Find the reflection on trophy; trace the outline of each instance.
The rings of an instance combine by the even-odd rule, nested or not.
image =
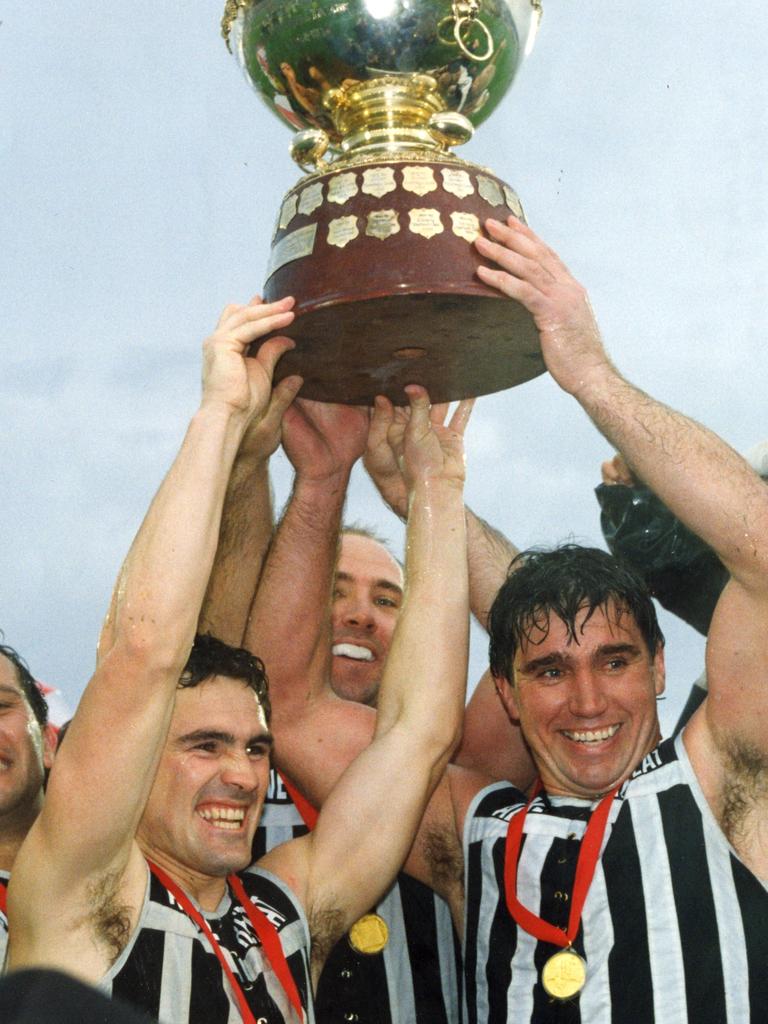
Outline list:
[[[269,301],[291,293],[297,298],[296,319],[290,330],[297,347],[280,361],[279,374],[302,373],[306,398],[364,404],[381,392],[401,404],[406,383],[424,384],[435,402],[499,391],[543,372],[537,331],[526,309],[483,284],[474,273],[481,260],[472,243],[488,218],[524,217],[516,192],[490,171],[453,155],[453,148],[465,142],[499,104],[533,42],[541,14],[541,0],[228,0],[222,25],[224,36],[252,84],[279,118],[296,130],[290,153],[306,174],[287,194],[279,211],[263,295]]]

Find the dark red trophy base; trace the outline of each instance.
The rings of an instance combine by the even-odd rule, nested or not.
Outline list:
[[[305,378],[301,396],[315,400],[368,405],[381,393],[397,404],[406,404],[404,385],[415,382],[426,387],[434,403],[500,391],[533,378],[544,371],[537,329],[525,308],[481,283],[474,272],[483,261],[470,241],[453,230],[457,215],[474,215],[481,226],[489,216],[504,221],[519,204],[510,189],[483,169],[465,163],[458,166],[469,175],[474,191],[460,198],[443,186],[442,169],[457,170],[457,163],[418,163],[418,169],[432,168],[437,187],[422,196],[404,187],[403,169],[415,164],[398,158],[304,179],[288,196],[274,246],[295,232],[317,225],[309,251],[277,267],[263,289],[266,302],[291,294],[296,297],[296,320],[285,333],[296,341],[296,348],[280,358],[276,379],[298,372]],[[397,187],[379,197],[365,193],[366,172],[382,169],[391,174]],[[343,174],[357,189],[341,203],[327,201],[329,182]],[[322,201],[308,213],[292,212],[307,185],[322,186]],[[329,237],[342,237],[345,230],[352,236],[342,247],[328,243]],[[397,229],[382,239],[379,226],[382,220]],[[439,230],[429,238],[420,233],[426,217],[429,232],[435,224]],[[372,225],[380,234],[367,234]]]

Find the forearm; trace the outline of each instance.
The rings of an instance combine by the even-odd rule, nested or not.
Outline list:
[[[470,608],[482,627],[486,629],[489,610],[502,584],[506,578],[510,564],[519,550],[501,533],[466,507]]]
[[[296,478],[291,497],[272,541],[251,609],[246,630],[245,646],[265,661],[277,710],[281,703],[304,698],[307,690],[321,684],[318,661],[325,665],[330,657],[329,613],[340,526],[349,473],[345,471],[321,482]]]
[[[115,643],[124,642],[139,650],[149,645],[174,662],[184,660],[195,632],[200,607],[213,562],[227,481],[245,425],[244,416],[232,414],[224,405],[204,404],[192,419],[179,453],[156,495],[121,570],[114,620]]]
[[[676,516],[714,550],[732,574],[744,582],[748,577],[764,580],[768,553],[764,538],[768,537],[768,493],[765,486],[741,457],[711,431],[656,401],[624,380],[610,365],[606,365],[588,376],[573,393],[600,431],[623,455],[638,477],[642,478]]]
[[[457,740],[463,714],[468,648],[468,604],[469,590],[466,548],[466,526],[460,481],[429,478],[417,484],[411,496],[406,542],[406,584],[404,600],[388,657],[379,697],[377,735],[385,732],[394,722],[405,722],[420,738],[419,742],[447,749]]]
[[[217,550],[200,617],[198,628],[199,633],[210,633],[232,646],[240,646],[243,641],[249,611],[273,531],[272,497],[267,459],[238,456],[235,462],[226,495]]]

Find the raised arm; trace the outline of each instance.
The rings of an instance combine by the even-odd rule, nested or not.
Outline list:
[[[290,715],[293,705],[322,694],[328,677],[331,654],[329,618],[333,578],[343,506],[351,469],[363,450],[368,428],[368,411],[359,408],[300,400],[288,410],[284,420],[283,446],[295,470],[294,488],[271,546],[249,615],[244,644],[264,661],[269,675],[277,735],[281,718]]]
[[[272,495],[268,469],[270,458],[280,442],[283,416],[295,397],[300,385],[300,377],[288,377],[275,386],[265,416],[252,420],[241,443],[230,478],[225,501],[216,555],[199,620],[198,632],[211,634],[233,646],[242,646],[247,621],[253,597],[273,533]]]
[[[462,718],[468,641],[468,592],[465,527],[462,494],[464,472],[462,435],[470,404],[460,406],[450,425],[438,434],[430,422],[428,399],[422,388],[410,387],[411,416],[404,434],[403,456],[410,501],[407,536],[405,597],[383,675],[374,739],[349,768],[325,801],[315,831],[297,846],[280,847],[263,861],[298,889],[308,909],[317,956],[384,891],[407,855],[429,795],[440,777],[457,738]]]
[[[493,778],[510,780],[522,789],[526,789],[534,777],[533,764],[517,724],[511,722],[499,698],[490,672],[485,672],[477,684],[466,708],[461,743],[454,757],[454,763],[483,773]],[[482,628],[486,629],[489,609],[518,550],[504,535],[478,516],[465,505],[468,559],[470,608]],[[384,500],[396,515],[404,520],[407,509],[407,489],[403,475],[387,438],[391,419],[405,415],[401,410],[393,410],[380,400],[374,410],[364,460],[365,467]],[[447,405],[434,405],[429,413],[433,424],[443,424],[447,411]]]
[[[272,374],[277,358],[293,343],[279,337],[263,345],[256,360],[244,358],[250,342],[291,322],[290,301],[262,306],[228,307],[204,350],[203,397],[178,454],[149,509],[121,571],[109,644],[82,698],[50,777],[45,805],[20,854],[8,907],[19,923],[14,944],[22,959],[38,938],[36,922],[49,919],[52,904],[56,906],[56,927],[86,928],[89,919],[86,911],[116,892],[130,861],[135,864],[133,840],[155,773],[174,703],[178,680],[189,653],[214,556],[226,486],[235,455],[250,418],[262,416],[269,404]]]
[[[614,448],[620,451],[633,473],[645,482],[681,521],[713,549],[732,576],[717,606],[710,629],[707,658],[710,697],[686,729],[686,743],[713,806],[718,807],[724,790],[726,772],[735,770],[736,761],[750,762],[745,751],[764,759],[768,751],[768,718],[765,714],[768,639],[768,489],[744,460],[712,432],[648,396],[621,377],[606,355],[586,293],[555,254],[526,227],[511,218],[507,225],[489,221],[488,228],[493,240],[477,240],[479,252],[497,262],[498,269],[478,269],[481,278],[522,303],[532,312],[540,331],[543,354],[550,373],[564,390],[573,395]]]

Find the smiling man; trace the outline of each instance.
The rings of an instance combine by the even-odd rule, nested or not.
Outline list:
[[[342,530],[334,578],[331,614],[331,687],[339,697],[371,706],[376,706],[383,669],[403,597],[403,575],[400,566],[381,541],[370,532],[355,527]]]
[[[0,964],[4,961],[7,938],[6,897],[8,879],[19,849],[42,807],[45,769],[51,767],[56,740],[48,723],[48,711],[45,699],[23,660],[15,650],[8,645],[0,644]]]
[[[492,665],[504,710],[521,725],[540,777],[532,797],[507,782],[493,783],[452,764],[431,800],[405,868],[447,898],[464,935],[465,988],[470,1024],[616,1024],[757,1024],[768,1018],[768,729],[766,675],[768,663],[768,489],[742,458],[711,432],[646,395],[622,378],[606,355],[586,293],[552,251],[527,227],[511,217],[508,223],[487,222],[488,237],[476,239],[482,280],[525,305],[537,321],[546,368],[560,387],[575,398],[615,449],[678,517],[715,551],[731,575],[714,612],[707,645],[708,697],[678,738],[662,741],[655,704],[664,687],[663,641],[650,597],[641,580],[606,553],[576,546],[524,553],[514,564],[489,613]],[[343,735],[347,757],[366,742],[375,721],[370,708],[306,693],[286,718],[280,741],[300,789],[320,804],[345,762],[329,757],[325,737]]]
[[[120,995],[164,1024],[314,1021],[311,988],[332,945],[390,884],[411,843],[423,809],[457,741],[463,709],[468,641],[466,563],[462,495],[464,472],[462,435],[470,407],[461,406],[452,427],[439,433],[430,426],[428,397],[421,387],[408,389],[412,423],[396,448],[410,483],[409,585],[383,677],[375,738],[341,777],[310,834],[272,851],[247,873],[255,830],[267,790],[272,736],[263,665],[248,652],[195,633],[214,558],[228,480],[241,442],[272,438],[301,381],[289,376],[272,390],[274,364],[291,343],[277,336],[263,343],[254,359],[244,355],[254,341],[291,323],[292,299],[265,305],[256,300],[248,306],[228,306],[205,347],[202,402],[126,558],[101,640],[98,668],[85,691],[51,776],[45,805],[18,855],[8,897],[10,967],[54,967]],[[450,598],[438,602],[445,573],[455,581]],[[424,687],[410,686],[412,673]]]

